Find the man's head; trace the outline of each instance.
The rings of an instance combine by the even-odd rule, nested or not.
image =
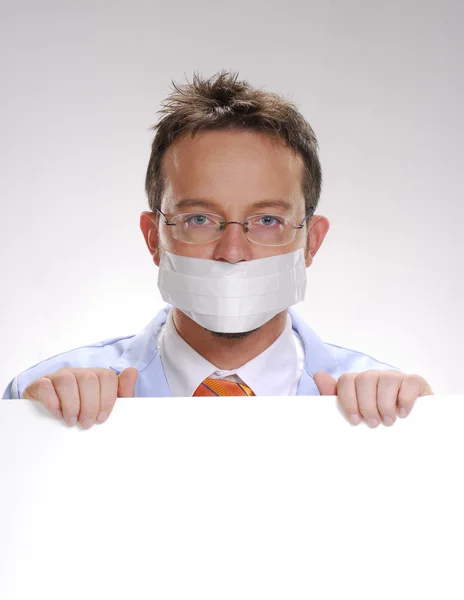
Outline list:
[[[146,177],[146,190],[151,210],[141,215],[141,228],[155,263],[159,266],[160,250],[191,257],[204,258],[235,263],[287,253],[306,247],[306,266],[310,265],[329,227],[328,219],[315,215],[305,221],[302,229],[292,230],[293,240],[285,245],[262,245],[249,239],[241,225],[228,224],[218,239],[205,244],[193,244],[178,240],[156,209],[171,219],[180,213],[215,214],[227,221],[242,222],[252,215],[263,216],[271,226],[270,214],[299,226],[309,212],[314,213],[320,196],[322,177],[314,132],[292,103],[275,94],[254,89],[246,82],[237,80],[237,75],[223,72],[205,81],[195,74],[192,83],[182,86],[174,85],[175,91],[164,103],[162,120],[154,127],[156,131]]]

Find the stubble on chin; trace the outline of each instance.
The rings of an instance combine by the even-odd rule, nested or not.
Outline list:
[[[241,339],[246,338],[256,331],[258,331],[258,328],[247,332],[231,333],[229,333],[215,332],[205,328],[203,328],[214,336],[214,337],[222,339]]]

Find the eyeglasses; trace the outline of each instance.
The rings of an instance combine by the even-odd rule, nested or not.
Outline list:
[[[237,224],[242,226],[247,239],[256,244],[267,246],[282,246],[292,243],[296,236],[296,231],[304,228],[305,221],[312,216],[314,208],[308,213],[300,224],[296,225],[294,220],[281,216],[265,214],[250,216],[245,222],[225,221],[219,215],[207,213],[186,213],[175,215],[171,220],[160,210],[156,208],[157,212],[165,219],[165,225],[172,227],[173,236],[176,240],[189,244],[207,244],[218,240],[228,224]]]

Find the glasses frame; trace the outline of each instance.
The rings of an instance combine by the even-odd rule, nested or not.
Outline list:
[[[242,226],[245,236],[249,242],[259,245],[271,247],[289,245],[295,240],[295,234],[292,240],[283,244],[271,245],[259,243],[249,239],[246,235],[248,231],[247,227],[248,221],[241,222],[233,221],[220,221],[220,232],[224,231],[227,225],[232,224],[237,224]],[[292,229],[299,230],[304,228],[305,221],[313,215],[315,209],[313,207],[303,219],[299,225],[292,225]],[[170,222],[167,216],[159,209],[155,207],[155,209],[164,219],[164,224],[168,226],[176,226],[176,223]],[[218,240],[221,236],[220,234],[216,239],[209,242],[201,243],[187,242],[180,240],[176,240],[182,243],[194,245],[206,245]],[[204,213],[208,214],[222,218],[221,216],[214,213]],[[273,215],[262,215],[265,216],[275,216]],[[178,213],[181,214],[190,214],[188,213]]]

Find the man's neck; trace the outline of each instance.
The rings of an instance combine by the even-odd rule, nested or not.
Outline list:
[[[230,370],[239,368],[260,354],[276,341],[285,328],[287,316],[286,310],[277,315],[258,329],[245,337],[237,339],[218,338],[173,306],[173,321],[177,331],[182,338],[187,343],[204,358],[213,364],[219,369]]]

